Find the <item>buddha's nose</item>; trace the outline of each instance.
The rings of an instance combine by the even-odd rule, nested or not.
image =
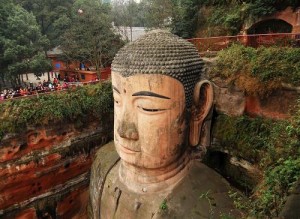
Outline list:
[[[131,123],[121,122],[118,127],[117,129],[117,133],[118,133],[120,137],[132,140],[138,140],[139,138],[138,132],[135,124],[133,123]]]

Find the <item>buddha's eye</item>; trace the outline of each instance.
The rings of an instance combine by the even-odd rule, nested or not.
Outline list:
[[[161,109],[151,108],[147,108],[140,106],[138,106],[139,109],[146,112],[157,112],[167,110],[165,109]]]

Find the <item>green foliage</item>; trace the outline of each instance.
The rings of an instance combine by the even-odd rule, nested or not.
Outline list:
[[[218,58],[215,65],[210,72],[217,76],[220,76],[237,85],[247,93],[252,94],[257,93],[261,95],[267,94],[274,90],[282,87],[282,83],[288,83],[297,86],[300,81],[300,49],[296,48],[285,48],[271,47],[267,48],[263,47],[256,49],[249,47],[245,47],[241,45],[234,44],[229,48],[218,53]]]
[[[242,6],[238,5],[223,5],[225,6],[220,6],[213,8],[211,15],[207,18],[207,20],[209,27],[213,27],[215,29],[217,28],[222,30],[222,32],[220,32],[220,30],[215,33],[211,33],[209,34],[213,36],[221,34],[224,35],[234,35],[238,34],[243,24],[244,10]]]
[[[247,22],[253,22],[260,17],[267,16],[284,9],[289,6],[295,8],[300,6],[299,1],[287,0],[245,0],[247,1],[239,0],[212,0],[214,1],[204,0],[178,1],[174,0],[178,3],[173,7],[178,8],[182,8],[181,12],[189,16],[178,16],[181,18],[177,20],[175,15],[172,26],[174,26],[174,32],[183,37],[188,32],[189,24],[193,23],[193,26],[189,35],[189,37],[194,36],[202,37],[206,36],[235,35],[240,32],[243,24]],[[190,4],[187,8],[180,2],[187,2]],[[197,33],[195,27],[197,27]]]
[[[13,2],[8,0],[0,5],[0,11],[5,13],[0,15],[1,24],[0,27],[0,67],[3,79],[5,72],[7,77],[11,80],[13,84],[19,83],[17,81],[18,75],[27,71],[32,70],[31,62],[40,65],[40,70],[45,71],[49,65],[44,65],[45,61],[45,56],[42,58],[36,54],[44,50],[43,48],[48,42],[46,38],[42,36],[38,25],[33,15],[21,7],[12,3]]]
[[[254,77],[258,77],[262,81],[268,81],[278,79],[282,80],[284,82],[293,84],[298,85],[300,81],[300,49],[286,48],[285,49],[273,47],[269,48],[265,48],[261,47],[256,52],[256,56],[252,63],[252,68],[251,73]]]
[[[219,52],[218,54],[218,58],[216,62],[216,65],[212,71],[214,74],[227,78],[231,77],[233,75],[237,75],[241,73],[245,73],[251,72],[251,69],[250,62],[253,58],[255,54],[256,50],[254,48],[250,47],[244,47],[240,45],[235,44],[233,45],[227,49]]]
[[[233,216],[224,214],[221,214],[220,217],[222,219],[235,219]]]
[[[294,185],[300,177],[300,158],[295,156],[291,157],[285,158],[280,158],[275,164],[267,168],[265,175],[265,182],[258,191],[260,192],[259,198],[253,202],[252,212],[250,211],[251,214],[262,217],[262,216],[277,217],[285,202],[285,199],[290,191],[292,190]]]
[[[164,199],[160,206],[160,209],[164,211],[168,210],[167,199]]]
[[[295,8],[299,6],[299,2],[292,0],[258,0],[252,1],[254,0],[249,0],[245,2],[249,5],[247,13],[249,14],[249,17],[256,18],[264,16],[270,15],[279,10],[282,10],[289,6]]]
[[[38,53],[37,53],[29,63],[28,62],[30,72],[32,72],[36,75],[41,76],[43,72],[47,71],[51,71],[52,69],[51,60],[46,58],[44,53],[40,52]]]
[[[102,4],[91,0],[77,0],[73,6],[73,13],[72,24],[62,37],[62,42],[61,47],[67,59],[72,60],[77,60],[81,62],[88,62],[95,67],[98,72],[101,68],[109,65],[118,49],[123,45],[120,37],[113,32],[109,15],[110,9],[106,4]],[[77,13],[79,7],[82,11],[82,13]]]
[[[233,199],[233,203],[237,209],[239,209],[243,211],[247,210],[247,209],[249,205],[249,201],[248,203],[246,199],[245,201],[245,197],[240,193],[236,191],[229,191],[228,194],[229,192],[229,197]]]
[[[173,14],[173,19],[171,27],[173,33],[178,35],[184,38],[191,38],[195,36],[195,32],[197,28],[199,4],[199,0],[187,0],[179,1],[173,0],[174,5]]]
[[[120,27],[118,26],[137,27],[144,27],[145,25],[146,19],[145,19],[147,11],[146,8],[146,1],[142,1],[138,3],[132,0],[131,1],[121,0],[116,0],[112,2],[112,16],[114,23],[115,26]],[[128,39],[129,41],[129,35],[128,37],[127,35]]]
[[[59,40],[59,36],[62,35],[71,23],[71,10],[74,0],[53,0],[49,1],[39,0],[14,0],[14,2],[20,5],[25,9],[30,12],[35,16],[38,23],[42,32],[43,36],[45,36],[50,40],[50,44],[45,47],[46,52],[49,49],[59,45],[60,44]]]
[[[70,89],[64,92],[52,93],[37,96],[6,101],[0,104],[0,111],[3,112],[0,116],[0,137],[2,137],[6,134],[19,132],[23,130],[28,126],[43,125],[50,123],[62,122],[69,121],[76,122],[80,121],[84,122],[86,118],[90,117],[99,119],[104,113],[113,111],[113,105],[111,83],[101,83],[103,84],[90,85],[74,89]]]
[[[210,210],[209,211],[211,216],[215,215],[214,214],[213,207],[214,206],[216,205],[213,197],[210,196],[210,190],[207,191],[207,192],[200,194],[199,199],[206,199],[204,200],[208,201]]]
[[[220,141],[220,145],[234,155],[259,165],[262,170],[265,170],[263,181],[259,188],[254,193],[252,202],[248,203],[236,199],[238,205],[244,209],[248,209],[250,214],[256,217],[277,217],[285,201],[287,196],[300,176],[300,114],[300,109],[289,121],[276,121],[268,119],[258,118],[251,118],[246,116],[240,117],[230,117],[223,115],[218,116],[214,131],[216,138]],[[233,198],[237,194],[232,194]]]
[[[221,145],[224,146],[236,156],[241,157],[253,163],[260,162],[263,158],[265,153],[262,153],[262,151],[268,152],[268,140],[271,132],[270,127],[272,127],[272,120],[264,120],[261,118],[256,118],[252,119],[248,117],[244,116],[236,118],[226,116],[222,115],[218,117],[215,129],[216,138],[221,139]]]
[[[162,28],[169,27],[174,7],[172,0],[147,0],[142,4],[144,4],[145,14],[145,26],[148,28]]]
[[[272,0],[255,0],[257,1],[249,2],[248,12],[250,17],[255,17],[266,16],[271,14],[275,12],[276,10],[276,8],[274,6],[274,1]]]

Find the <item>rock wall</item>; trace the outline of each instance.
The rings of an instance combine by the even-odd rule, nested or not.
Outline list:
[[[112,139],[113,121],[113,114],[108,114],[100,121],[91,119],[84,124],[66,123],[50,124],[46,126],[34,127],[29,127],[21,133],[5,136],[0,143],[0,218],[86,218],[86,209],[88,197],[89,173],[95,151],[102,145]]]
[[[238,117],[246,115],[252,117],[259,117],[277,120],[284,120],[289,118],[295,111],[300,95],[299,88],[288,86],[280,90],[275,91],[266,97],[253,96],[247,95],[236,87],[219,78],[210,78],[214,85],[215,112],[212,124],[213,127],[219,120],[217,115],[224,114],[230,117]],[[210,147],[208,148],[208,152],[204,158],[204,162],[224,175],[234,181],[240,180],[242,175],[245,179],[242,181],[247,181],[251,188],[253,188],[261,181],[263,173],[261,169],[259,169],[258,165],[250,161],[235,157],[233,152],[223,148],[216,137],[214,132],[212,132],[212,138]]]
[[[285,119],[289,117],[293,112],[294,107],[297,103],[299,96],[299,89],[295,87],[296,88],[289,87],[276,91],[270,94],[266,97],[253,96],[247,95],[236,87],[226,83],[225,81],[218,78],[211,79],[214,83],[215,103],[215,108],[217,113],[225,114],[230,116],[234,116],[249,115],[255,117],[262,117],[274,119]]]

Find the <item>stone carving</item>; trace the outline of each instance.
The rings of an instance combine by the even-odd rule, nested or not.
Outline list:
[[[90,191],[90,218],[209,218],[219,218],[221,214],[226,215],[239,215],[228,196],[229,184],[219,175],[193,158],[193,146],[197,146],[202,142],[208,142],[207,137],[202,135],[209,132],[206,125],[204,133],[202,128],[206,118],[212,112],[213,94],[212,86],[209,81],[199,81],[202,70],[202,61],[193,45],[182,39],[165,31],[158,30],[149,33],[143,37],[121,49],[116,56],[112,65],[112,81],[115,105],[114,110],[114,144],[120,159],[115,154],[112,143],[105,146],[99,150],[92,168]],[[103,158],[108,154],[109,158]],[[205,141],[201,140],[204,136]]]

